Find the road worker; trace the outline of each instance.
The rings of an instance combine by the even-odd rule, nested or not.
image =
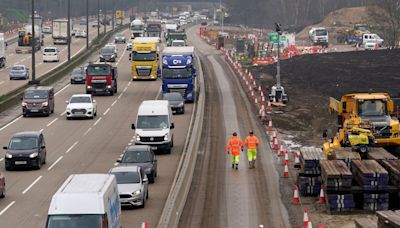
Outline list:
[[[249,164],[249,168],[254,168],[255,166],[256,157],[257,151],[257,147],[259,143],[259,139],[255,136],[252,130],[249,131],[249,137],[248,135],[245,139],[245,144],[247,148],[247,155]]]
[[[231,153],[232,169],[236,168],[236,170],[238,169],[240,152],[243,151],[244,148],[243,141],[238,137],[236,132],[233,132],[231,139],[228,142],[226,148],[226,153],[229,154]]]

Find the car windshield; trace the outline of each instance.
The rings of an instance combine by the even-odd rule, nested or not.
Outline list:
[[[190,68],[163,68],[162,75],[163,78],[168,78],[175,79],[180,78],[182,79],[187,78],[191,78],[192,76],[192,68],[188,67]]]
[[[87,73],[88,75],[103,76],[110,75],[110,66],[108,65],[89,65],[87,68]]]
[[[386,102],[385,102],[381,100],[366,100],[362,101],[359,101],[359,108],[358,108],[360,117],[361,116],[382,116],[386,115]]]
[[[117,184],[127,184],[136,183],[140,183],[140,176],[138,172],[112,172],[111,174],[115,175],[117,182]]]
[[[101,49],[101,54],[113,54],[114,52],[114,48],[110,47],[105,47]]]
[[[38,141],[36,137],[13,137],[10,141],[9,145],[9,149],[14,150],[27,150],[34,149],[38,147]]]
[[[327,31],[325,30],[316,30],[316,36],[326,36],[327,35]]]
[[[76,227],[83,228],[102,227],[102,215],[94,214],[70,214],[66,215],[49,215],[46,228],[59,228]]]
[[[150,153],[149,151],[126,151],[124,155],[121,160],[122,163],[142,163],[151,162],[151,158]]]
[[[168,128],[168,116],[166,115],[153,115],[151,116],[138,116],[137,124],[137,128],[142,129],[151,129]]]
[[[157,56],[155,52],[147,53],[141,53],[133,52],[132,55],[132,61],[155,61],[157,58]]]
[[[182,95],[179,93],[168,93],[164,94],[163,98],[164,100],[175,101],[183,101]]]
[[[18,70],[18,71],[26,69],[22,66],[14,66],[13,65],[12,70]]]
[[[83,73],[81,68],[77,68],[72,71],[72,75],[82,75],[82,73]]]
[[[74,96],[72,97],[71,98],[70,103],[91,103],[91,101],[90,97],[84,96]]]
[[[48,94],[48,92],[44,90],[27,90],[29,91],[25,91],[24,96],[24,98],[29,99],[43,99],[47,98]]]

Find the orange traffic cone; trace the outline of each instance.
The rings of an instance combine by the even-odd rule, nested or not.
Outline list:
[[[295,151],[294,154],[295,157],[294,162],[294,167],[296,168],[300,168],[300,162],[299,155],[298,151]]]
[[[258,90],[261,94],[262,91],[261,86],[259,86],[258,89]]]
[[[283,142],[282,144],[281,142],[280,147],[279,155],[282,155],[280,156],[284,155],[284,151]]]
[[[323,190],[324,187],[322,183],[321,186],[320,191],[320,195],[319,202],[321,203],[325,203],[326,201],[325,195],[324,192],[324,188]]]
[[[272,119],[270,117],[268,124],[268,130],[270,133],[273,129],[272,123]]]
[[[260,105],[259,104],[257,97],[255,97],[254,100],[256,106]]]
[[[308,219],[309,221],[307,210],[308,209],[304,208],[303,221],[303,226],[306,227],[308,226]]]
[[[285,164],[284,169],[284,177],[289,177],[289,175],[288,164]]]
[[[298,204],[299,202],[299,195],[298,188],[295,184],[294,194],[293,198],[293,202],[294,204]]]
[[[267,112],[271,112],[272,110],[271,103],[272,102],[268,101],[267,106]]]
[[[278,152],[279,146],[278,141],[276,137],[274,140],[274,153],[277,154],[278,154]]]
[[[142,222],[141,227],[142,228],[148,228],[148,224],[146,222]]]
[[[289,163],[289,157],[287,149],[285,152],[284,163],[284,164],[288,165]]]

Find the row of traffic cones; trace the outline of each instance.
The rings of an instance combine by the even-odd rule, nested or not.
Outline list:
[[[299,192],[298,187],[296,184],[294,187],[294,191],[293,202],[294,204],[298,204],[300,201],[299,196]],[[319,200],[320,203],[324,203],[326,202],[326,198],[324,192],[324,188],[323,184],[321,184]]]

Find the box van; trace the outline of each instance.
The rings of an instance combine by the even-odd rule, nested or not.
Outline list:
[[[378,46],[382,46],[384,40],[381,38],[376,34],[363,34],[363,39],[362,44],[365,45],[367,43],[374,43],[380,45]]]
[[[43,62],[59,62],[60,58],[59,57],[59,52],[57,48],[55,47],[45,47],[43,51]]]
[[[75,174],[69,176],[63,184],[53,196],[49,207],[46,228],[70,227],[93,228],[121,228],[121,209],[117,184],[115,176],[111,174]]]
[[[48,116],[52,113],[54,113],[54,91],[53,87],[45,86],[37,86],[39,87],[33,86],[35,87],[30,87],[26,89],[22,98],[21,97],[22,103],[22,111],[23,117],[30,115],[35,115],[39,114]]]
[[[147,101],[143,101],[139,107],[136,121],[136,125],[132,123],[132,127],[135,131],[135,144],[142,145],[149,145],[155,151],[162,151],[167,153],[171,153],[171,149],[173,146],[173,134],[174,124],[171,109],[167,100],[149,100]]]

